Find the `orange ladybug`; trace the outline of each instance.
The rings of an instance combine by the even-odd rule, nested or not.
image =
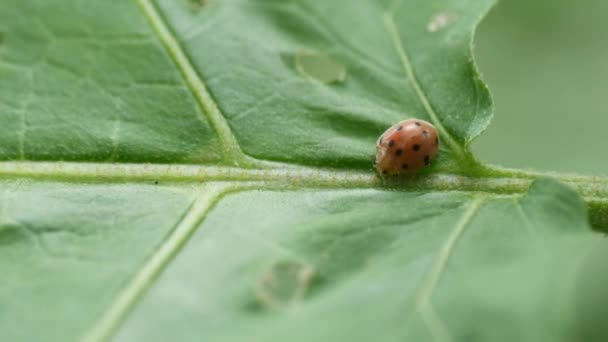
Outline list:
[[[425,121],[418,119],[409,119],[400,122],[387,129],[379,138],[376,145],[376,153],[375,166],[378,172],[383,175],[388,175],[403,174],[410,175],[422,168],[429,165],[434,159],[437,153],[439,146],[439,140],[437,132],[433,125]]]

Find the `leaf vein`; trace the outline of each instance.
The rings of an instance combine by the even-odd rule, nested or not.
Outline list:
[[[445,128],[442,123],[430,102],[429,99],[418,80],[414,71],[413,66],[402,42],[402,39],[394,20],[394,12],[397,8],[398,4],[392,6],[392,9],[388,11],[384,14],[384,21],[385,27],[402,64],[403,70],[407,78],[415,91],[416,95],[433,123],[438,129],[443,140],[456,155],[461,160],[465,159],[465,152],[460,145]]]
[[[203,181],[220,181],[261,182],[270,187],[295,188],[299,187],[318,188],[399,188],[411,191],[424,190],[449,191],[457,190],[501,194],[525,193],[533,180],[539,177],[552,177],[577,189],[587,203],[594,203],[603,207],[608,207],[608,201],[602,200],[608,197],[608,178],[593,176],[564,175],[553,173],[527,172],[520,171],[516,174],[508,172],[481,174],[468,176],[442,173],[436,173],[422,177],[382,180],[370,171],[341,171],[289,165],[291,167],[247,169],[232,167],[178,164],[143,164],[121,163],[67,162],[22,161],[0,161],[0,178],[8,178],[15,177],[42,180],[58,180],[68,182],[113,182],[117,183],[134,182],[148,183],[154,181],[190,183],[197,183]]]
[[[423,285],[417,297],[417,308],[435,341],[451,341],[450,335],[440,318],[435,312],[432,305],[431,300],[433,293],[436,288],[447,265],[448,260],[456,244],[466,228],[479,210],[485,199],[484,197],[478,197],[471,201],[466,210],[440,249],[426,281]]]
[[[242,151],[235,136],[232,131],[228,122],[221,112],[219,108],[203,81],[194,68],[188,57],[151,0],[136,0],[163,45],[176,64],[190,90],[197,101],[204,116],[201,120],[209,120],[220,140],[226,162],[233,165],[244,165],[251,164],[251,160]]]
[[[100,318],[88,333],[81,338],[81,342],[89,342],[106,341],[112,336],[139,300],[154,281],[179,252],[199,225],[199,224],[214,205],[226,192],[235,189],[229,184],[210,183],[203,186],[194,200],[168,236],[154,253],[144,264],[121,292],[117,296]]]
[[[526,230],[530,236],[534,236],[534,226],[531,221],[528,215],[523,207],[521,203],[522,198],[513,199],[516,206],[516,208],[518,212],[524,221],[525,222]]]

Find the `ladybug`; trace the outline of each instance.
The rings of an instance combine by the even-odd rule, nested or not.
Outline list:
[[[437,153],[439,146],[439,140],[437,132],[433,125],[425,121],[418,119],[410,119],[399,122],[388,129],[379,137],[376,146],[376,153],[375,166],[379,174],[387,175],[404,174],[411,175],[420,169],[429,165],[434,159]]]

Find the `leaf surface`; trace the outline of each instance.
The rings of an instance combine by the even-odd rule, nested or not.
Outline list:
[[[229,196],[209,215],[189,244],[134,313],[119,336],[118,341],[212,340],[219,341],[287,341],[368,341],[378,339],[385,341],[514,341],[572,341],[581,335],[574,314],[594,312],[595,308],[585,306],[579,291],[581,277],[592,276],[586,268],[594,262],[592,255],[599,252],[606,253],[607,243],[588,227],[584,205],[571,190],[553,181],[543,180],[535,183],[526,196],[493,197],[483,194],[362,190],[275,192],[253,191]]]
[[[7,160],[56,160],[122,162],[206,162],[220,160],[218,138],[204,117],[183,79],[138,8],[133,1],[91,4],[80,1],[69,3],[58,1],[9,1],[2,2],[0,13],[1,29],[5,37],[0,49],[0,118],[2,124],[0,138],[0,158]]]
[[[200,340],[226,341],[371,340],[499,341],[592,339],[606,337],[599,320],[606,297],[601,290],[607,279],[597,275],[607,248],[602,236],[588,227],[587,207],[601,218],[608,193],[605,179],[560,177],[584,196],[584,200],[569,186],[516,171],[486,171],[470,155],[469,144],[491,120],[491,99],[472,62],[470,45],[474,28],[493,1],[365,1],[277,0],[157,1],[5,1],[0,4],[0,268],[5,279],[0,290],[0,339],[9,341]],[[373,174],[369,158],[377,138],[391,123],[410,117],[433,121],[443,142],[439,159],[420,178],[384,182]]]
[[[429,4],[423,1],[363,1],[354,6],[347,1],[228,1],[212,3],[207,10],[193,11],[175,1],[159,1],[159,6],[200,76],[204,79],[244,151],[259,158],[292,161],[300,163],[345,166],[368,166],[370,147],[388,126],[407,117],[423,118],[445,128],[446,156],[451,152],[462,153],[462,143],[467,143],[484,129],[491,117],[491,105],[488,93],[474,69],[470,49],[470,37],[475,25],[493,1],[442,1]],[[297,55],[302,49],[327,55],[347,69],[344,82],[326,84],[305,78],[298,72]],[[455,18],[448,26],[431,32],[428,27],[438,15],[450,15]]]

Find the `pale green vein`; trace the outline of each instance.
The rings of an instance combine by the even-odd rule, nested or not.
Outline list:
[[[319,188],[380,188],[395,187],[408,190],[459,190],[501,193],[518,193],[527,191],[532,180],[523,178],[473,177],[437,173],[423,177],[382,180],[370,171],[341,171],[303,167],[288,169],[243,169],[231,167],[167,164],[123,164],[55,162],[0,162],[0,177],[25,177],[39,179],[56,179],[62,181],[109,182],[130,182],[134,181],[154,183],[217,181],[246,182],[256,181],[270,187],[296,188],[300,187]],[[608,185],[605,193],[608,195]]]
[[[428,280],[418,296],[418,306],[428,305],[430,298],[440,279],[441,275],[445,268],[449,257],[457,241],[464,231],[466,227],[480,208],[485,199],[484,197],[477,197],[470,202],[465,212],[461,217],[448,237],[440,249],[434,264],[429,275]]]
[[[400,60],[406,76],[416,93],[418,98],[431,120],[438,130],[442,139],[455,154],[458,159],[463,160],[465,159],[465,152],[462,147],[451,135],[445,128],[431,104],[427,96],[423,90],[417,78],[412,65],[410,59],[402,42],[401,36],[398,29],[395,24],[393,11],[396,9],[389,9],[389,12],[385,13],[384,18],[384,24]],[[394,5],[392,7],[398,7],[398,5]]]
[[[35,162],[27,161],[21,162],[0,162],[0,178],[11,177],[24,177],[28,178],[57,180],[71,182],[125,182],[164,183],[187,182],[191,183],[205,181],[230,181],[235,182],[262,181],[268,183],[282,183],[291,187],[304,186],[337,187],[372,187],[381,185],[381,181],[373,172],[353,171],[338,171],[327,169],[301,167],[266,169],[268,168],[248,169],[225,166],[207,166],[187,164],[124,164],[73,162]],[[455,184],[459,182],[445,176],[446,187],[449,182]]]
[[[515,207],[518,213],[521,217],[524,223],[526,230],[527,234],[531,236],[535,235],[535,233],[534,226],[524,208],[521,202],[523,198],[517,198],[513,200]]]
[[[198,195],[189,208],[168,237],[131,280],[110,305],[106,311],[89,332],[81,338],[81,342],[90,342],[105,341],[109,339],[123,321],[138,300],[166,266],[182,248],[206,214],[223,193],[230,190],[235,185],[227,184],[217,184],[211,183],[203,186]]]
[[[597,201],[608,197],[608,179],[602,177],[537,173],[520,171],[516,175],[504,171],[494,172],[489,169],[483,174],[467,176],[453,174],[439,173],[409,178],[392,178],[384,180],[376,176],[373,171],[346,171],[306,167],[246,169],[234,167],[209,166],[182,164],[126,164],[108,163],[62,162],[0,161],[0,178],[16,177],[69,182],[109,182],[122,183],[126,182],[161,183],[194,183],[203,181],[260,182],[272,188],[280,187],[289,188],[305,187],[314,188],[397,188],[407,190],[434,190],[438,191],[459,190],[502,194],[525,193],[533,180],[539,177],[551,177],[571,186],[579,192],[588,203],[592,201],[601,207],[608,207],[608,201]]]
[[[447,265],[448,260],[457,242],[462,235],[465,229],[471,221],[480,208],[484,201],[484,197],[477,197],[471,201],[466,210],[440,249],[436,259],[428,275],[427,281],[423,285],[417,297],[417,308],[435,341],[446,342],[452,341],[450,335],[440,318],[435,312],[432,305],[431,300],[433,293],[436,288]]]
[[[155,7],[150,0],[136,0],[164,46],[173,59],[204,113],[218,135],[222,146],[224,156],[227,162],[232,165],[241,166],[252,164],[251,159],[246,156],[242,151],[228,123],[188,58],[160,15]]]

